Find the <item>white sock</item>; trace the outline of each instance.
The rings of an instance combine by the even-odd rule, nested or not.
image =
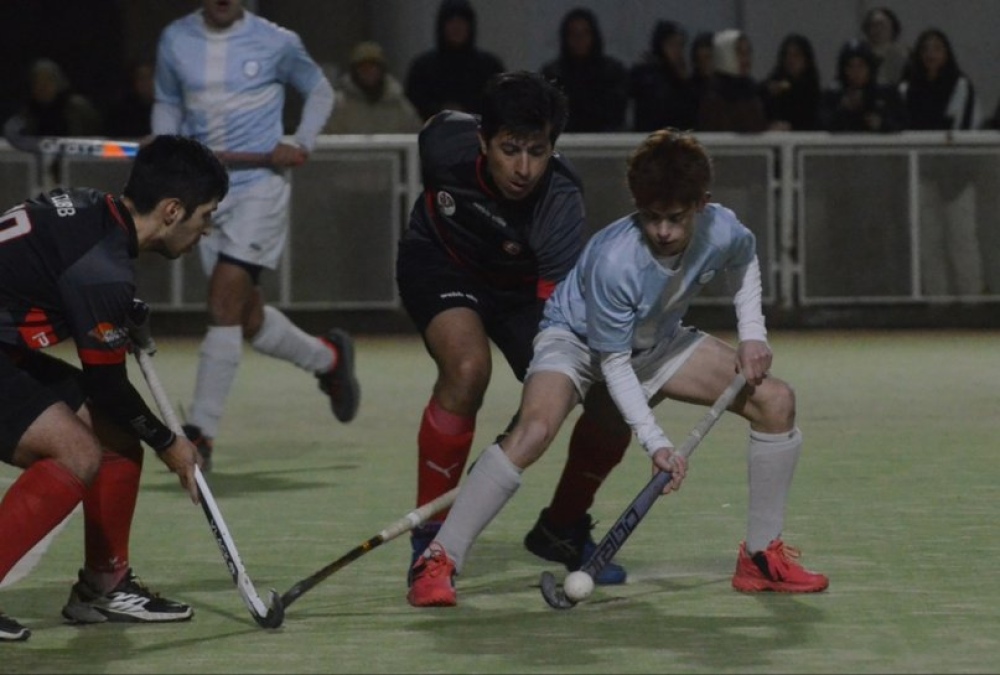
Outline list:
[[[435,539],[443,548],[456,565],[456,571],[460,572],[469,549],[476,538],[493,519],[521,485],[521,472],[507,457],[500,446],[494,443],[482,453],[469,473],[444,523]]]
[[[292,323],[287,316],[274,307],[267,305],[263,308],[264,319],[258,332],[251,341],[251,346],[260,353],[290,362],[311,373],[325,372],[334,367],[334,351],[317,337],[308,334]]]
[[[749,501],[746,546],[750,554],[766,549],[770,542],[780,536],[783,526],[788,493],[803,441],[799,430],[796,426],[791,431],[778,434],[768,434],[751,431],[748,452]]]
[[[237,371],[242,353],[242,326],[211,326],[201,344],[195,390],[188,421],[199,427],[206,437],[212,438],[216,436],[227,398]]]

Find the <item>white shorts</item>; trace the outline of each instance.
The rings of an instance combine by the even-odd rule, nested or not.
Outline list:
[[[238,260],[270,269],[277,269],[286,241],[289,221],[290,183],[283,175],[274,173],[249,185],[228,193],[213,216],[213,226],[209,234],[200,240],[199,248],[202,265],[206,275],[210,275],[220,253]]]
[[[538,333],[534,341],[534,355],[525,378],[536,372],[558,372],[564,374],[572,381],[582,400],[593,383],[603,380],[598,354],[594,352],[574,333],[558,328],[547,328]],[[647,400],[657,393],[688,359],[707,334],[695,328],[681,327],[670,341],[664,341],[647,350],[633,354],[631,361]]]

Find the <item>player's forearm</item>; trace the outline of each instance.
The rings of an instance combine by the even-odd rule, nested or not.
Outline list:
[[[294,136],[297,144],[309,151],[315,147],[317,138],[330,115],[333,109],[335,98],[334,92],[327,78],[321,78],[305,98],[301,119]]]
[[[732,293],[737,319],[737,328],[740,341],[751,340],[757,340],[766,342],[767,333],[762,308],[762,285],[760,269],[758,260],[755,256],[750,263],[741,267],[727,270],[727,282]]]
[[[601,369],[610,394],[626,422],[631,428],[646,452],[651,456],[659,449],[673,445],[657,423],[631,363],[631,352],[601,353]]]
[[[83,386],[90,401],[119,426],[134,433],[154,450],[161,451],[170,446],[176,436],[150,409],[136,389],[128,382],[124,363],[115,365],[84,366]]]

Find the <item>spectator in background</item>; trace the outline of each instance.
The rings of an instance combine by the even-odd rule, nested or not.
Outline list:
[[[133,64],[130,69],[128,86],[117,101],[113,104],[108,113],[106,131],[109,137],[140,138],[151,134],[151,118],[154,99],[154,66],[151,62],[141,61]]]
[[[786,36],[779,47],[776,64],[762,86],[761,91],[769,129],[784,131],[805,131],[818,129],[821,92],[820,79],[811,42],[804,35],[792,33]]]
[[[630,70],[630,96],[634,103],[632,128],[636,131],[646,132],[668,127],[672,127],[685,130],[694,128],[697,122],[698,96],[690,78],[686,59],[687,33],[678,23],[663,20],[656,23],[652,32],[649,51]]]
[[[752,46],[747,35],[736,28],[715,33],[713,40],[713,56],[714,70],[701,97],[697,128],[703,131],[754,132],[764,131],[767,126],[763,102],[759,93],[759,88],[752,78]]]
[[[909,49],[899,40],[902,29],[897,15],[888,7],[875,7],[867,12],[862,23],[863,40],[867,43],[877,60],[875,82],[881,85],[897,85],[904,75],[909,57]]]
[[[690,54],[691,74],[691,84],[699,100],[703,93],[714,72],[714,32],[699,32],[691,42]]]
[[[414,133],[420,130],[422,121],[411,102],[405,96],[401,83],[387,70],[388,65],[382,48],[377,42],[360,42],[351,52],[349,70],[338,78],[335,86],[336,100],[332,114],[323,129],[323,133],[335,134]]]
[[[923,291],[930,295],[952,294],[969,295],[984,293],[984,279],[977,235],[975,181],[978,164],[968,156],[944,154],[921,156],[921,263]],[[947,35],[939,29],[931,28],[922,32],[915,43],[905,79],[900,83],[900,91],[904,99],[909,130],[972,130],[980,127],[980,111],[974,87],[959,66]]]
[[[614,132],[624,130],[628,95],[628,76],[625,66],[617,59],[605,54],[603,38],[596,15],[587,8],[575,8],[565,15],[560,26],[560,53],[558,58],[543,65],[541,73],[560,87],[568,97],[569,116],[565,132]]]
[[[836,132],[889,132],[902,130],[905,125],[905,113],[897,87],[877,84],[875,80],[876,58],[865,41],[851,40],[843,45],[838,56],[836,83],[824,91],[821,106],[821,125],[823,129]]]
[[[416,57],[410,66],[405,83],[405,93],[424,121],[444,109],[474,113],[480,113],[480,101],[484,85],[491,76],[504,70],[503,63],[497,56],[479,49],[476,44],[477,32],[477,19],[474,9],[468,0],[441,0],[436,21],[436,47]]]
[[[29,71],[29,96],[22,113],[25,124],[24,133],[43,136],[89,136],[100,135],[103,131],[103,120],[97,108],[84,96],[74,91],[63,70],[56,62],[46,58],[35,60]]]
[[[103,122],[100,112],[86,97],[74,91],[63,70],[54,60],[42,58],[33,62],[28,73],[29,95],[19,114],[23,122],[22,131],[25,135],[44,136],[93,136],[103,134]],[[45,188],[53,187],[62,181],[61,164],[56,158],[46,158],[38,167],[40,181]]]

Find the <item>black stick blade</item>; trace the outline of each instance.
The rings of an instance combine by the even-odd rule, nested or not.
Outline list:
[[[285,614],[284,607],[281,598],[274,589],[270,589],[270,606],[266,615],[262,617],[254,613],[252,615],[257,624],[263,628],[272,629],[278,629],[283,623]]]

